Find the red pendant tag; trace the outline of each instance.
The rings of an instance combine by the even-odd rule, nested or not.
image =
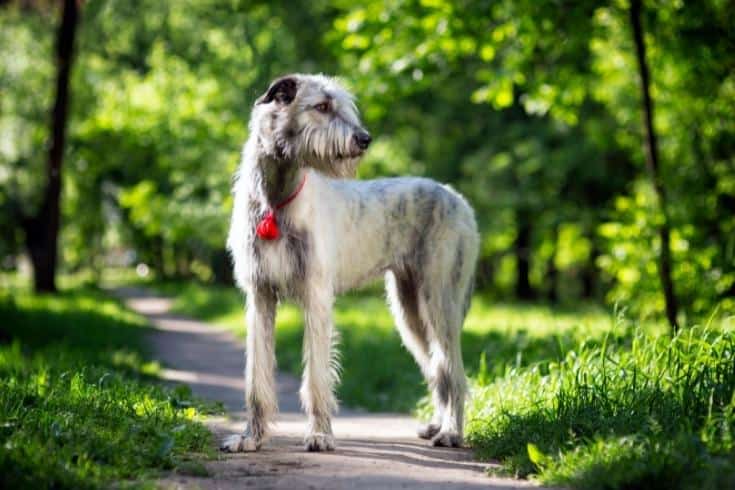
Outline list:
[[[258,224],[256,228],[256,232],[259,237],[264,240],[276,240],[279,236],[279,231],[277,223],[274,212],[271,210],[266,213],[266,214]]]

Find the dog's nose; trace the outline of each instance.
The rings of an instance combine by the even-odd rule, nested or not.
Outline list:
[[[355,140],[359,148],[363,150],[367,149],[372,140],[370,135],[366,132],[361,132],[354,135]]]

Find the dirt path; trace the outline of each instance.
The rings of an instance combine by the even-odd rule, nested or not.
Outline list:
[[[488,477],[485,472],[490,465],[474,461],[470,449],[433,448],[415,436],[417,422],[405,415],[389,414],[371,414],[344,410],[332,421],[337,443],[337,450],[329,453],[306,453],[300,444],[306,420],[299,407],[297,378],[279,372],[277,381],[280,411],[273,437],[259,453],[223,455],[217,460],[206,463],[211,477],[203,478],[173,475],[160,482],[167,488],[237,489],[246,488],[295,490],[300,489],[496,489],[530,487],[530,482]],[[167,380],[187,383],[197,395],[224,403],[229,417],[213,419],[207,424],[219,438],[242,430],[243,370],[244,360],[243,343],[224,330],[196,321],[169,313],[170,301],[138,289],[126,288],[115,291],[132,309],[147,317],[156,328],[150,339],[157,357],[165,368],[161,374]]]

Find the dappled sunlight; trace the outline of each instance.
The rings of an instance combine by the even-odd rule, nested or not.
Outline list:
[[[241,375],[236,377],[210,374],[205,374],[193,371],[181,370],[167,368],[160,370],[159,377],[168,381],[173,381],[181,383],[189,383],[204,384],[227,388],[242,390],[244,389],[244,379]]]
[[[474,299],[465,324],[465,330],[474,333],[482,333],[491,330],[503,330],[508,331],[525,330],[529,335],[539,337],[563,333],[571,330],[578,331],[580,335],[594,331],[607,330],[613,326],[615,320],[612,311],[608,312],[596,305],[587,305],[581,304],[572,306],[558,307],[547,305],[498,303],[487,299],[481,295],[477,295]]]
[[[153,470],[180,468],[185,448],[203,449],[202,427],[180,423],[190,399],[150,386],[157,381],[227,389],[228,407],[242,404],[240,380],[220,372],[206,378],[149,356],[168,338],[178,338],[190,362],[216,363],[218,359],[194,359],[194,352],[227,349],[241,363],[247,329],[244,294],[234,281],[282,284],[258,264],[233,270],[233,254],[263,258],[263,247],[237,244],[262,214],[270,216],[291,170],[314,162],[290,151],[308,140],[300,118],[328,121],[343,129],[339,100],[316,102],[330,90],[304,96],[304,77],[272,82],[289,73],[334,75],[349,91],[373,143],[354,133],[365,157],[353,160],[359,180],[416,176],[451,186],[475,212],[461,219],[440,206],[424,206],[417,190],[394,210],[405,219],[394,231],[377,185],[358,211],[307,189],[309,214],[303,222],[284,210],[276,219],[306,258],[280,257],[270,265],[298,264],[300,284],[280,289],[313,288],[315,272],[354,231],[320,215],[326,211],[373,220],[392,234],[385,240],[367,236],[353,252],[403,262],[414,286],[464,289],[476,240],[463,234],[452,260],[445,250],[454,237],[435,233],[437,222],[464,222],[479,235],[474,296],[460,338],[465,371],[476,396],[468,403],[470,439],[483,457],[502,458],[499,470],[581,488],[660,488],[668,490],[735,488],[735,401],[725,346],[735,329],[735,39],[732,2],[722,0],[579,2],[552,0],[449,1],[139,0],[10,0],[0,2],[0,400],[0,486],[74,488],[136,485]],[[343,406],[428,415],[427,384],[395,328],[381,283],[337,299],[333,314],[342,368],[337,394]],[[278,370],[300,376],[302,369],[303,312],[281,292],[275,331]],[[267,179],[239,180],[259,188],[235,208],[234,189],[248,139],[267,151]],[[416,255],[459,278],[437,282],[392,247],[402,234],[414,236]],[[107,293],[126,289],[156,329]],[[170,299],[138,295],[144,287]],[[674,371],[662,363],[681,354]]]

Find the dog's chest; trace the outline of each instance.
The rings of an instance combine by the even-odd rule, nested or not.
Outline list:
[[[253,256],[254,264],[255,280],[273,285],[285,293],[294,293],[306,279],[311,246],[308,233],[288,227],[281,227],[281,237],[275,240],[263,240],[255,236],[252,245],[254,251]]]

